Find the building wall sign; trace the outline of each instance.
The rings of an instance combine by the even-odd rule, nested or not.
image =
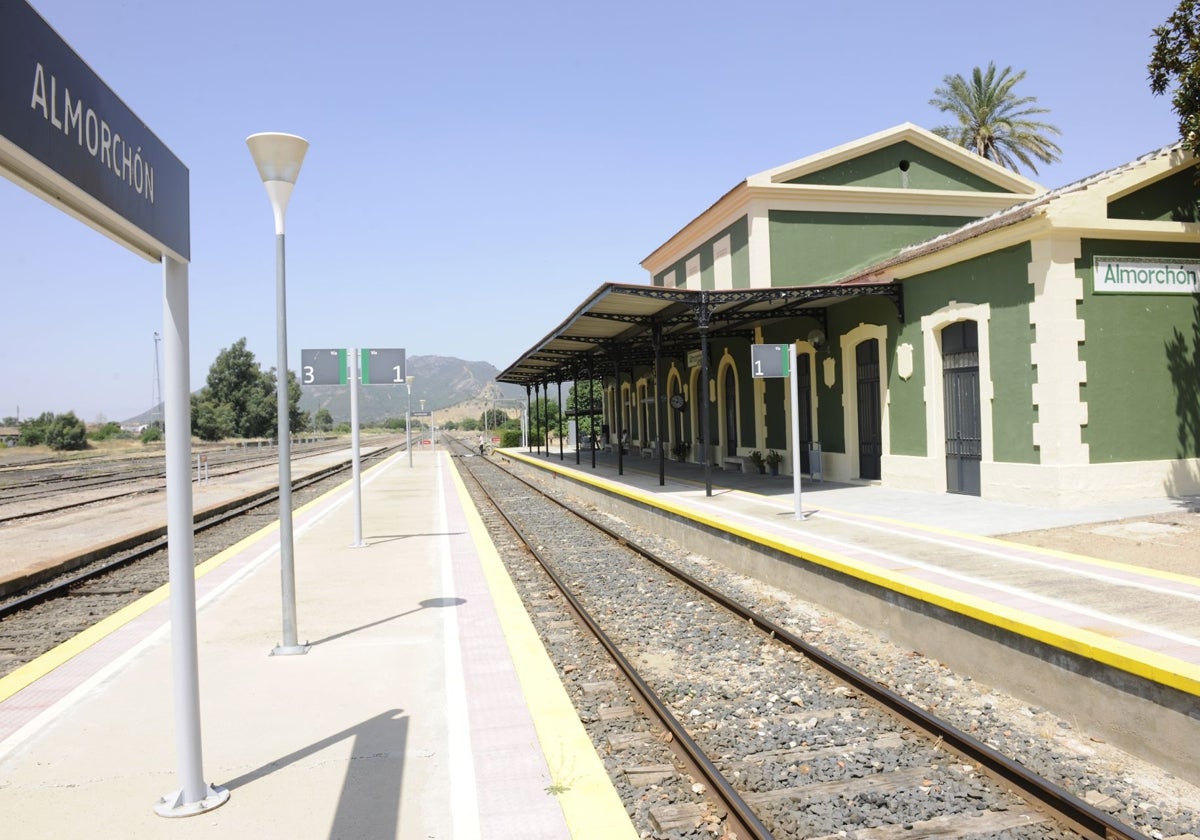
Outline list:
[[[1151,258],[1111,257],[1096,256],[1093,261],[1093,287],[1095,293],[1176,294],[1200,294],[1200,260],[1176,260],[1164,261]]]
[[[147,253],[156,243],[186,261],[190,259],[189,181],[187,168],[24,0],[0,0],[0,171],[63,205],[134,249]],[[130,235],[132,227],[145,236]]]

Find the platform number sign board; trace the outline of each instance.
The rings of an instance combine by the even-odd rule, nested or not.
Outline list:
[[[752,378],[780,378],[789,376],[789,346],[777,344],[756,344],[751,346],[752,356]]]
[[[349,355],[347,349],[303,349],[301,353],[301,385],[345,385],[349,383]],[[360,382],[365,385],[378,384],[405,384],[405,349],[363,349],[358,351],[361,371]]]
[[[305,349],[300,352],[302,357],[301,372],[301,385],[344,385],[348,383],[347,354],[346,349]]]
[[[406,375],[405,362],[405,349],[394,349],[362,349],[361,354],[361,381],[363,385],[376,384],[404,384]]]

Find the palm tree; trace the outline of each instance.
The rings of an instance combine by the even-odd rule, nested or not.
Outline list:
[[[1025,78],[1025,70],[1010,76],[1013,68],[1007,67],[997,75],[994,62],[990,62],[985,72],[976,66],[969,81],[960,74],[946,76],[929,103],[943,112],[948,112],[956,118],[957,125],[935,127],[933,133],[967,148],[1004,167],[1017,171],[1017,161],[1036,173],[1037,169],[1032,158],[1048,163],[1056,162],[1061,149],[1046,135],[1061,135],[1057,126],[1031,118],[1036,115],[1048,113],[1048,109],[1036,107],[1036,97],[1018,97],[1012,92],[1015,85]]]

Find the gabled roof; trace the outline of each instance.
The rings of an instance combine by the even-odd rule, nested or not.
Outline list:
[[[860,139],[751,176],[728,191],[640,262],[645,269],[655,275],[673,265],[741,217],[747,215],[755,201],[770,209],[907,213],[981,218],[1046,191],[1042,186],[909,122]],[[845,186],[815,183],[792,183],[788,182],[901,143],[911,144],[996,187],[995,192],[963,189],[929,189],[851,185]]]
[[[1132,161],[1081,179],[923,242],[907,246],[894,256],[838,280],[839,284],[870,283],[922,273],[938,266],[961,261],[975,254],[993,251],[1047,229],[1076,231],[1079,235],[1128,239],[1134,237],[1167,241],[1194,241],[1200,226],[1194,223],[1109,219],[1107,212],[1108,203],[1145,187],[1186,167],[1195,165],[1197,161],[1176,142],[1141,156]]]
[[[1016,173],[912,123],[905,123],[751,176],[746,181],[751,185],[782,184],[902,142],[907,142],[956,165],[995,185],[999,191],[1028,195],[1035,195],[1044,191],[1044,187]]]

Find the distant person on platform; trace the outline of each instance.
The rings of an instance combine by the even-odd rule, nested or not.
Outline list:
[[[480,434],[479,439],[479,449],[480,455],[486,455],[485,446],[485,442],[483,434]]]

